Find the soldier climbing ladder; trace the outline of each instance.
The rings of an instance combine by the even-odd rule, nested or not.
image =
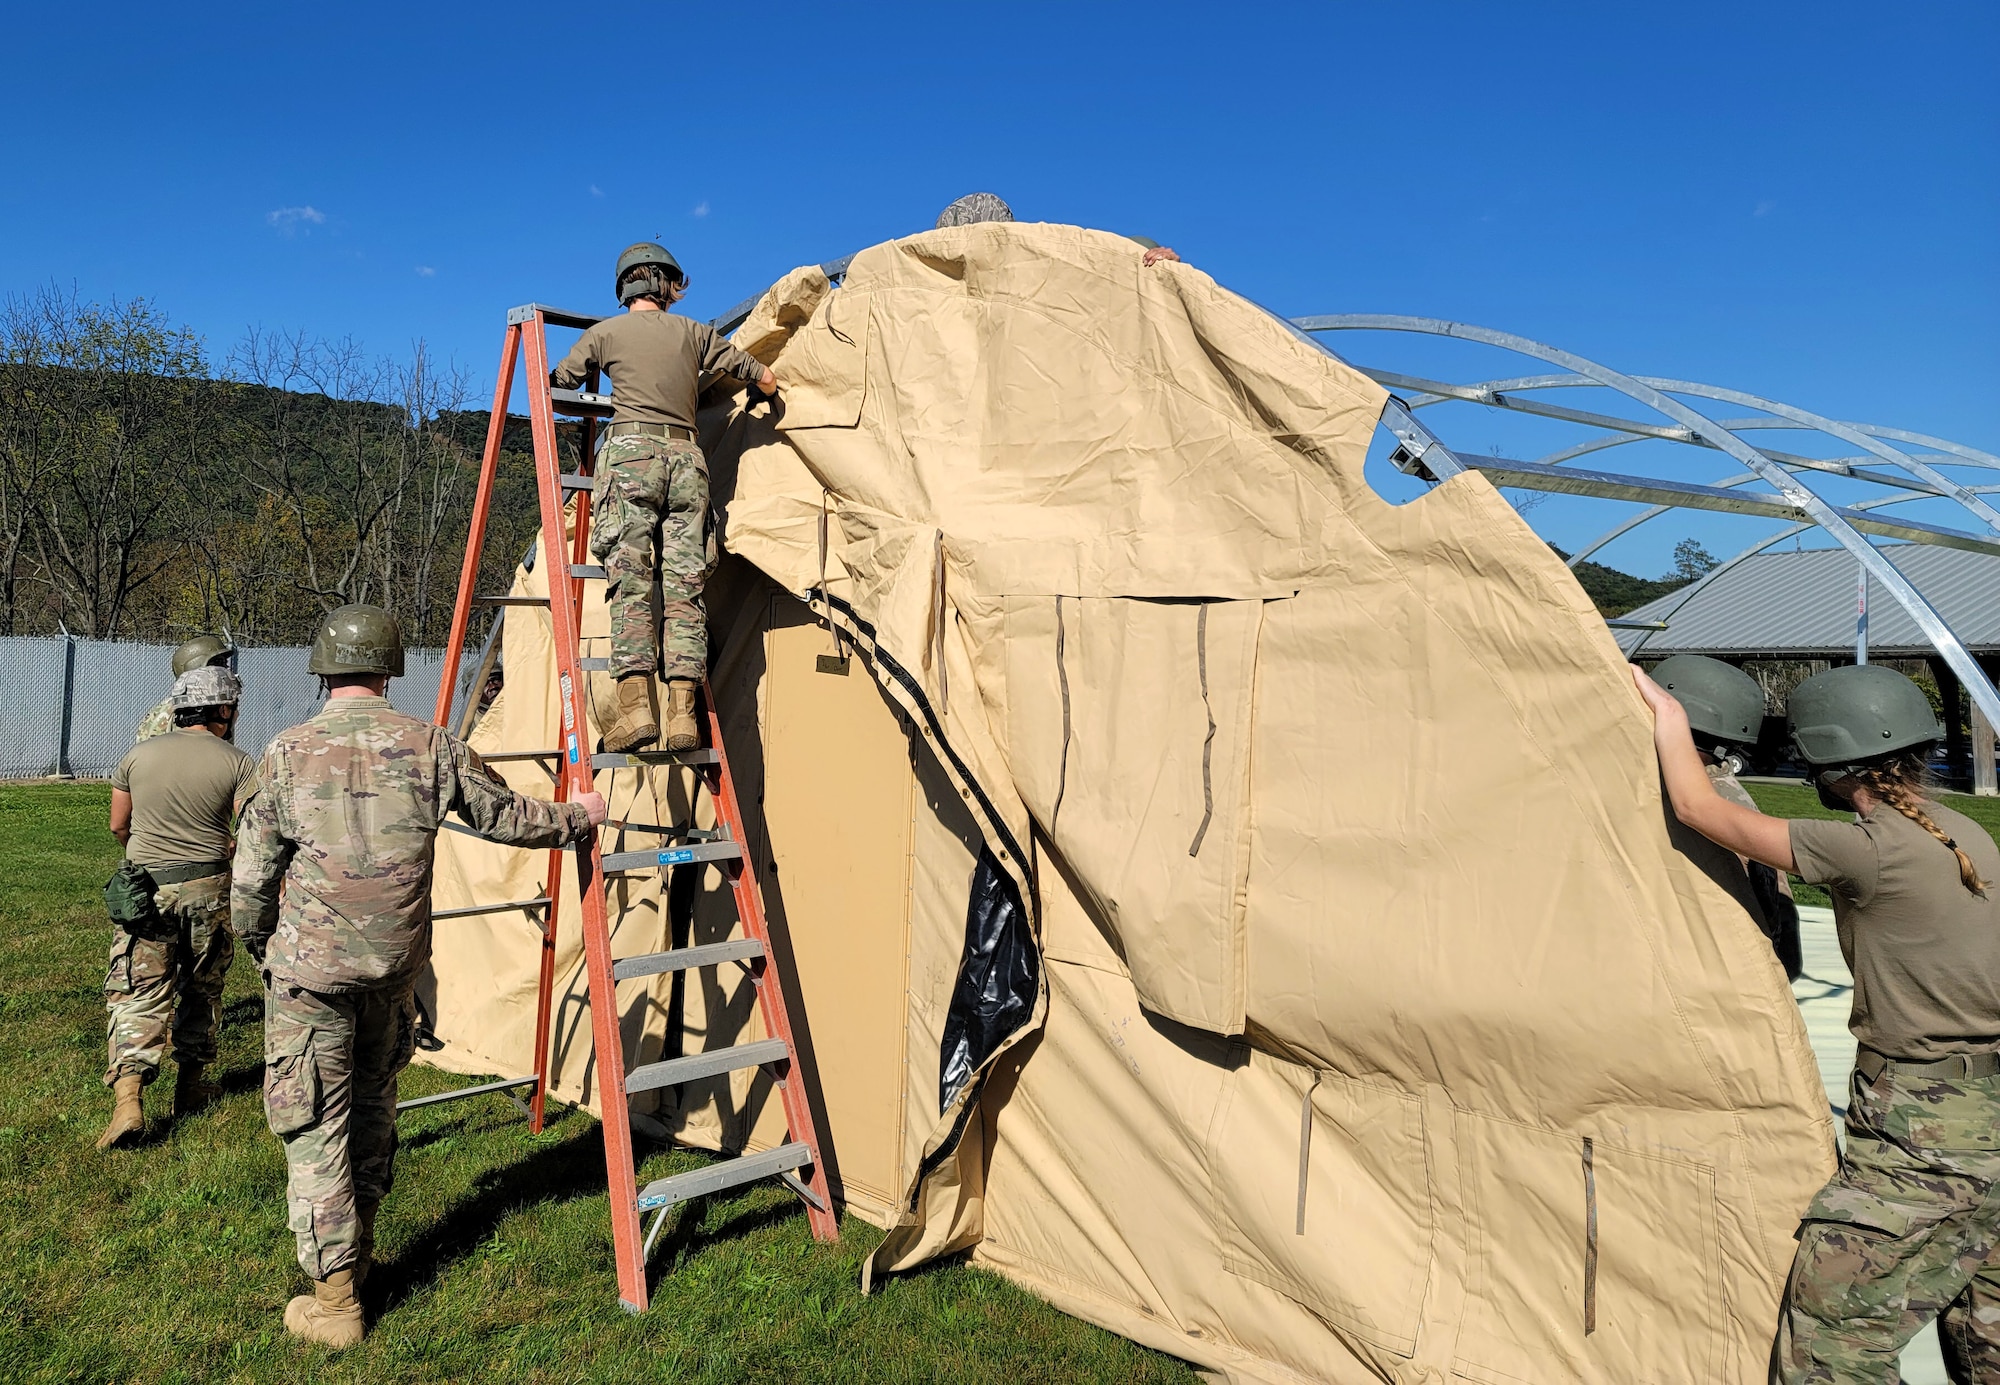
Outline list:
[[[580,391],[550,388],[547,328],[586,329],[599,319],[532,304],[510,311],[435,716],[436,724],[447,725],[472,605],[548,605],[563,719],[560,747],[498,752],[485,758],[552,762],[557,801],[593,787],[595,771],[671,765],[690,767],[713,805],[717,829],[702,832],[689,822],[653,827],[664,838],[659,848],[606,854],[595,837],[574,852],[621,1303],[635,1313],[648,1306],[645,1261],[670,1209],[682,1202],[763,1178],[778,1177],[805,1201],[814,1237],[830,1242],[838,1235],[826,1173],[753,867],[743,848],[747,837],[712,695],[702,686],[708,745],[684,752],[591,753],[585,675],[609,664],[580,654],[580,618],[584,581],[604,578],[603,568],[587,564],[597,422],[612,411],[593,370]],[[776,1147],[637,1186],[626,1096],[751,1067],[769,1071],[781,1095],[789,1135]],[[626,1069],[615,983],[631,978],[722,965],[740,965],[751,975],[766,1039]],[[605,883],[608,876],[712,863],[726,875],[741,926],[740,937],[630,958],[612,958]],[[568,569],[550,563],[547,599],[479,594],[475,590],[516,363],[525,365],[544,555],[568,554]],[[540,1132],[547,1095],[559,895],[565,851],[551,851],[545,889],[537,898],[438,911],[435,919],[518,910],[540,916],[541,946],[533,1074],[403,1103],[402,1109],[489,1092],[533,1088],[526,1106],[533,1131]],[[561,469],[555,429],[557,413],[581,419],[580,469],[572,474]],[[640,1214],[655,1212],[651,1230],[641,1239]],[[572,530],[565,532],[565,506],[574,506]]]

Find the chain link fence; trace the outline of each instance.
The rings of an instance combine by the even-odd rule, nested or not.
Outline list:
[[[106,779],[132,745],[138,723],[171,689],[171,645],[33,637],[0,637],[0,780],[58,776]],[[274,735],[308,718],[321,705],[317,678],[307,671],[310,650],[303,647],[271,647],[240,650],[236,666],[245,688],[234,742],[256,756]],[[390,700],[399,709],[428,721],[434,710],[442,663],[442,650],[408,650],[405,676],[391,681]]]

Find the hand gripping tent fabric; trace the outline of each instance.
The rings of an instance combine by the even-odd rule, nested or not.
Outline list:
[[[1244,1381],[1760,1381],[1799,1214],[1833,1167],[1831,1123],[1795,1004],[1722,859],[1664,812],[1646,717],[1612,636],[1559,560],[1475,471],[1398,508],[1361,478],[1384,390],[1184,263],[1145,267],[1127,239],[1071,226],[989,223],[933,230],[856,255],[839,289],[810,267],[773,286],[735,336],[788,385],[776,409],[718,398],[701,418],[728,555],[710,590],[716,693],[752,811],[772,928],[792,951],[838,1191],[850,1210],[889,1229],[871,1277],[961,1250],[1077,1315]],[[517,1070],[531,1041],[533,926],[498,916],[439,927],[434,1061],[465,1071]],[[627,1024],[669,1054],[755,1039],[746,990],[716,979],[629,982]],[[652,1114],[684,1142],[730,1148],[779,1138],[777,1107],[754,1074],[735,1074]],[[620,952],[715,940],[718,882],[690,875],[613,900]],[[505,640],[506,689],[473,738],[539,745],[555,725],[550,651],[531,614]],[[457,838],[440,842],[439,904],[533,894],[502,854]],[[572,998],[555,1032],[558,1092],[594,1103]],[[599,780],[614,802],[683,792],[667,771],[617,771]]]

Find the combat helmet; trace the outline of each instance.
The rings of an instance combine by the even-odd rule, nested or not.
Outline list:
[[[1787,709],[1788,728],[1797,754],[1816,769],[1838,768],[1842,774],[1891,754],[1943,740],[1945,732],[1923,691],[1908,677],[1879,665],[1853,665],[1830,669],[1807,679],[1792,690]]]
[[[237,705],[241,700],[242,684],[237,675],[226,667],[203,665],[189,670],[178,677],[171,696],[171,705],[175,710]]]
[[[656,242],[638,242],[626,248],[618,258],[614,278],[614,292],[622,306],[640,297],[651,295],[668,296],[676,284],[684,290],[689,281],[673,255]]]
[[[373,605],[349,604],[330,612],[322,621],[312,647],[308,671],[321,676],[379,674],[400,678],[404,672],[404,647],[399,625],[392,613]]]
[[[221,664],[234,656],[236,651],[224,638],[211,634],[202,634],[176,647],[171,659],[172,673],[177,678],[195,668]]]
[[[1685,710],[1691,727],[1698,736],[1730,745],[1748,745],[1757,742],[1766,708],[1764,690],[1752,676],[1719,660],[1699,655],[1675,655],[1663,661],[1650,672],[1654,681],[1673,695]]]

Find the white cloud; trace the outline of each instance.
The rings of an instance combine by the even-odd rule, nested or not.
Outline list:
[[[415,272],[421,277],[434,277],[436,273],[435,267],[424,265],[420,265],[416,267]]]
[[[589,185],[589,191],[592,196],[602,198],[604,194],[600,187],[594,183]]]
[[[1772,212],[1778,205],[1775,200],[1764,200],[1757,204],[1753,212],[1753,217],[1761,218]]]
[[[708,201],[704,200],[692,209],[691,215],[697,218],[704,218],[708,216],[710,212],[710,205]]]
[[[268,213],[266,219],[268,225],[288,235],[297,233],[300,228],[321,225],[326,221],[326,214],[308,204],[299,206],[279,208]]]

